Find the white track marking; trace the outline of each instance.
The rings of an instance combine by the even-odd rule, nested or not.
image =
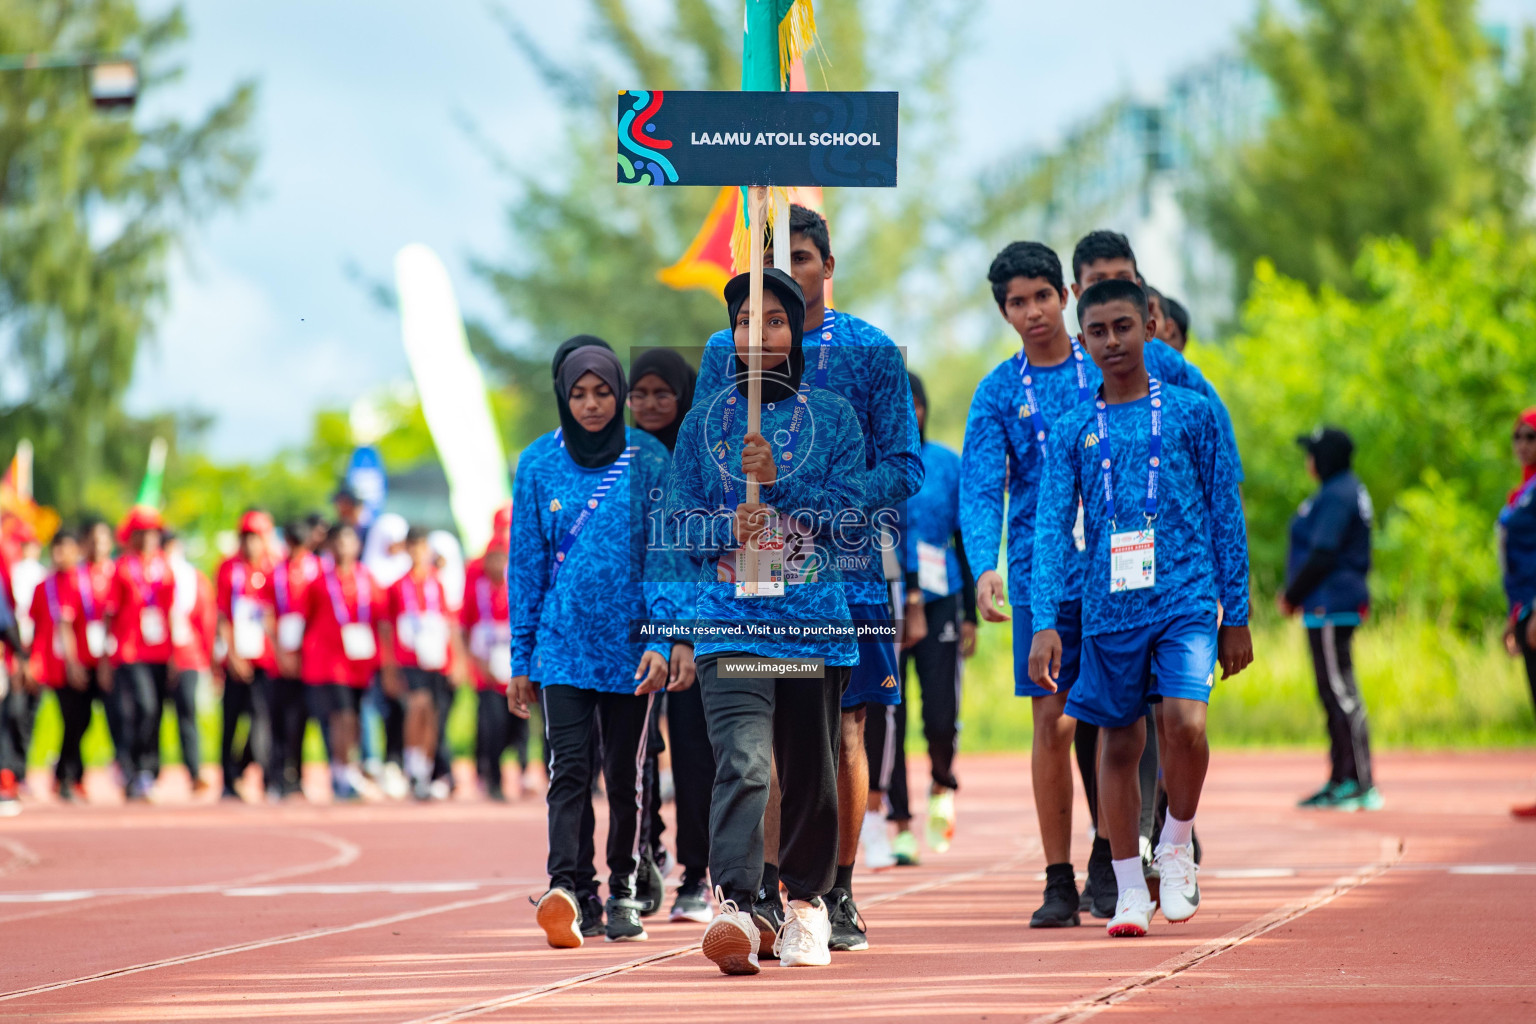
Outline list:
[[[125,976],[298,942],[381,927],[445,913],[503,902],[521,895],[533,895],[531,890],[523,889],[406,912],[346,925],[315,929],[266,939],[252,941],[100,972],[95,974],[0,994],[0,1002],[12,1000]]]
[[[12,857],[0,866],[0,877],[36,865],[39,861],[38,855],[32,850],[16,840],[0,838],[0,847],[10,851]]]
[[[31,891],[0,891],[0,904],[54,903],[113,897],[145,898],[175,896],[217,895],[229,897],[278,897],[300,895],[429,894],[470,892],[485,889],[526,886],[538,880],[530,877],[488,880],[405,880],[350,883],[332,883],[246,886],[215,883],[175,886],[157,886]]]
[[[1381,854],[1376,861],[1299,900],[1284,905],[1242,926],[1226,935],[1194,947],[1145,972],[1135,975],[1116,985],[1030,1020],[1028,1024],[1081,1024],[1109,1007],[1123,1002],[1142,992],[1327,904],[1384,873],[1398,863],[1403,856],[1404,840],[1396,837],[1382,837]]]
[[[407,1024],[449,1024],[494,1011],[528,1003],[552,994],[561,993],[620,974],[701,951],[701,942],[667,950],[634,960],[555,981],[520,992],[475,1003],[412,1020]],[[1008,860],[988,866],[935,879],[871,897],[861,903],[866,907],[889,903],[902,897],[967,881],[1016,867],[1030,857],[1039,854],[1039,844],[1032,841],[1026,844],[1021,843],[1019,851]]]
[[[1,925],[73,909],[66,905],[94,898],[107,898],[119,903],[179,894],[180,889],[195,888],[216,891],[247,886],[255,886],[303,875],[345,867],[357,861],[361,854],[361,848],[355,844],[324,832],[307,829],[283,829],[285,833],[320,843],[335,851],[331,856],[316,862],[265,871],[195,887],[169,887],[120,890],[121,894],[108,890],[81,889],[29,894],[24,891],[0,894],[0,903],[50,904],[52,908],[0,918]]]

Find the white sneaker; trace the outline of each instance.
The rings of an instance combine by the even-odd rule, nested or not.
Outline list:
[[[1193,844],[1176,845],[1161,842],[1157,847],[1153,862],[1160,879],[1160,908],[1165,919],[1171,923],[1181,923],[1192,917],[1199,908],[1200,896],[1197,879],[1198,869],[1193,856]]]
[[[579,948],[585,943],[580,928],[580,910],[574,895],[565,889],[552,888],[536,903],[536,921],[545,933],[550,946],[556,948]]]
[[[934,853],[943,853],[949,850],[954,836],[956,816],[954,792],[947,790],[939,793],[931,793],[928,806],[927,838],[928,848]]]
[[[379,785],[384,794],[391,800],[404,800],[410,793],[410,785],[401,767],[393,762],[387,762],[376,775],[380,780]]]
[[[884,816],[878,812],[866,811],[861,828],[861,839],[864,849],[866,869],[881,870],[895,866],[896,859],[892,850],[888,828]]]
[[[819,905],[792,899],[788,906],[788,913],[774,948],[782,967],[815,966],[826,966],[831,964],[831,952],[829,946],[831,934],[829,915],[824,902]]]
[[[1107,924],[1108,935],[1112,937],[1140,937],[1147,934],[1151,916],[1156,907],[1146,890],[1138,888],[1121,891],[1119,896],[1114,917]]]
[[[758,929],[749,912],[741,910],[734,901],[724,899],[722,890],[717,886],[715,895],[720,909],[708,926],[702,940],[702,953],[718,966],[722,973],[728,975],[754,975],[759,973],[758,948]]]

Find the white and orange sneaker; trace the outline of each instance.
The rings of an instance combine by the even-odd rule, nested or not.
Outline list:
[[[703,934],[702,953],[718,966],[722,973],[728,975],[754,975],[759,973],[758,949],[759,930],[749,912],[741,910],[735,901],[725,899],[721,888],[716,887],[716,898],[719,910]]]
[[[536,904],[536,922],[545,933],[550,946],[556,948],[578,948],[585,944],[580,926],[580,909],[574,894],[562,888],[550,888]]]

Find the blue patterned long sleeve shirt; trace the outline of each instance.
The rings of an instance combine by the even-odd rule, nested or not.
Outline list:
[[[838,516],[863,507],[864,441],[850,403],[829,391],[812,388],[805,393],[809,417],[794,446],[793,471],[785,473],[780,461],[793,419],[793,400],[763,407],[761,432],[774,452],[781,476],[773,485],[761,487],[760,500],[786,515],[793,514],[813,530],[818,572],[815,581],[789,585],[782,596],[736,598],[734,583],[721,581],[720,561],[735,564],[734,502],[745,501],[745,487],[740,478],[745,415],[736,415],[729,431],[725,429],[725,399],[737,394],[735,385],[696,399],[679,432],[664,501],[672,532],[667,543],[684,551],[701,565],[693,611],[700,623],[843,625],[850,619],[838,551],[845,546],[838,534]],[[857,664],[857,646],[851,637],[821,637],[789,642],[762,640],[745,633],[737,637],[695,640],[696,657],[736,651],[770,657],[823,657],[829,665]],[[721,476],[721,460],[734,480],[729,496]]]
[[[863,457],[857,473],[867,515],[873,520],[879,509],[896,509],[921,488],[924,474],[920,441],[906,368],[901,352],[886,334],[864,320],[833,310],[828,329],[807,332],[804,337],[805,381],[836,393],[850,404],[863,437]],[[881,559],[872,534],[866,537],[866,555],[846,572],[847,600],[855,604],[884,604],[888,599]],[[734,343],[731,331],[719,331],[708,340],[701,362],[698,384],[699,394],[716,394],[734,381]],[[819,373],[823,345],[830,347],[824,379]]]
[[[627,427],[626,444],[638,450],[593,514],[556,574],[552,569],[558,547],[610,468],[586,469],[575,464],[566,450],[541,438],[520,457],[515,484],[509,565],[512,629],[512,671],[542,685],[565,685],[606,692],[633,692],[636,666],[646,648],[667,655],[671,645],[662,642],[646,645],[631,641],[632,630],[640,621],[677,619],[680,613],[663,584],[672,569],[665,558],[652,560],[645,533],[668,473],[669,457],[665,447],[645,432]]]
[[[1106,515],[1095,404],[1076,405],[1052,426],[1037,510],[1031,580],[1033,630],[1054,629],[1068,574],[1061,561],[1082,498],[1086,547],[1083,563],[1082,624],[1084,636],[1118,632],[1165,621],[1187,611],[1223,603],[1225,625],[1247,625],[1249,611],[1248,558],[1245,522],[1232,458],[1222,438],[1209,402],[1181,388],[1162,388],[1162,442],[1154,533],[1155,584],[1147,588],[1110,592],[1110,533],[1143,528],[1152,413],[1150,398],[1106,407],[1113,474],[1114,523]]]

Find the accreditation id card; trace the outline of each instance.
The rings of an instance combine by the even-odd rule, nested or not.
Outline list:
[[[759,533],[757,540],[757,570],[755,587],[748,587],[747,556],[745,546],[734,553],[734,572],[730,574],[734,584],[734,594],[736,598],[784,596],[786,587],[785,540],[783,525],[777,513],[770,512],[767,526]]]
[[[1154,530],[1151,526],[1141,530],[1112,533],[1110,537],[1110,592],[1116,593],[1153,587],[1155,580],[1155,563]]]

